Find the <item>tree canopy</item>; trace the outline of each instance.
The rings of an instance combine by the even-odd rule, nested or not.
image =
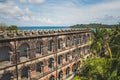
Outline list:
[[[10,30],[8,31],[14,30],[18,30],[18,26],[14,25],[12,25],[8,26],[4,24],[0,24],[0,31]]]
[[[94,28],[96,29],[91,32],[93,34],[91,48],[90,52],[91,51],[95,55],[87,59],[82,63],[79,70],[78,70],[79,72],[74,79],[75,80],[120,80],[120,23],[119,25],[115,25],[115,26],[109,29],[103,28],[104,27],[100,27]]]
[[[98,23],[91,23],[89,24],[78,24],[70,26],[70,28],[111,28],[117,26],[119,24],[110,25]]]
[[[9,25],[11,26],[7,27],[7,30],[18,30],[18,27],[15,25]]]

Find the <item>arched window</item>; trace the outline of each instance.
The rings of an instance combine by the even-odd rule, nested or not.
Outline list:
[[[20,57],[20,61],[23,62],[29,59],[29,51],[30,49],[28,44],[25,43],[21,45],[19,51],[20,51],[19,55]]]
[[[83,38],[83,42],[86,43],[86,35],[84,33]]]
[[[43,44],[42,42],[37,42],[36,47],[36,53],[41,55],[42,54],[42,50]]]
[[[78,54],[80,58],[82,56],[81,52],[81,48],[79,48],[78,51],[79,54]]]
[[[48,42],[48,51],[52,51],[53,53],[54,42],[55,41],[51,40],[49,41]]]
[[[24,67],[22,70],[21,75],[21,79],[24,80],[28,80],[29,79],[30,80],[30,67]]]
[[[76,51],[74,50],[73,49],[72,55],[72,59],[75,59],[76,55]]]
[[[77,61],[77,70],[80,66],[80,62],[81,64],[80,60],[78,63]]]
[[[58,39],[58,49],[62,49],[62,39],[60,39],[62,38]]]
[[[74,46],[77,45],[77,39],[74,35],[73,40],[73,44]]]
[[[37,77],[43,76],[43,72],[44,70],[43,71],[44,66],[43,62],[39,62],[38,64],[37,62],[37,68],[36,69],[37,73]]]
[[[55,80],[55,78],[52,74],[51,77],[50,76],[49,80]]]
[[[41,73],[42,71],[43,73],[43,66],[44,68],[43,62],[39,62],[38,64],[37,62],[37,71]]]
[[[0,47],[0,68],[1,68],[11,65],[11,61],[12,59],[13,53],[10,48],[11,47],[3,46],[5,47]]]
[[[3,74],[0,78],[0,80],[13,80],[13,74],[8,72],[8,73]]]
[[[77,69],[76,64],[73,64],[72,69],[73,72],[76,72]]]
[[[81,36],[81,34],[78,39],[78,43],[81,44],[82,39]]]
[[[60,55],[58,57],[58,64],[62,64],[63,57],[64,56]]]
[[[67,67],[66,70],[66,76],[68,77],[70,74],[70,67]]]
[[[70,60],[70,54],[69,53],[65,54],[66,63],[67,62],[71,61]]]
[[[58,79],[61,80],[63,77],[63,71],[60,71],[58,74]]]
[[[68,36],[66,39],[66,47],[70,47],[70,38]]]
[[[91,38],[91,37],[90,33],[87,33],[86,38],[88,42]]]
[[[54,59],[52,58],[51,57],[48,61],[48,66],[50,70],[54,68]]]

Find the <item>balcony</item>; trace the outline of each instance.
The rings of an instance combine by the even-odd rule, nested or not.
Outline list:
[[[20,62],[24,62],[28,60],[29,60],[30,57],[29,56],[30,54],[29,53],[30,49],[28,44],[24,43],[26,44],[23,44],[21,45],[18,53],[20,60]]]

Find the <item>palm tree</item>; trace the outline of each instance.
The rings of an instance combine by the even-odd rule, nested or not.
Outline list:
[[[94,28],[96,29],[92,31],[93,35],[91,40],[92,42],[90,50],[91,49],[90,51],[92,52],[90,53],[97,54],[97,56],[99,56],[103,57],[106,55],[104,54],[108,52],[110,57],[112,58],[112,53],[108,43],[109,42],[109,38],[108,35],[110,31],[106,29],[96,28]]]
[[[78,75],[72,80],[120,80],[120,71],[119,73],[120,69],[120,59],[114,59],[106,58],[108,59],[98,57],[94,57],[94,58],[87,59],[84,63],[83,62],[81,68],[80,66],[80,71]]]
[[[110,42],[109,43],[113,54],[114,53],[113,55],[115,59],[116,56],[117,58],[120,57],[120,24],[118,25],[114,28],[111,30],[110,38]]]
[[[120,39],[120,25],[116,26],[118,27],[113,28],[108,30],[109,29],[98,29],[98,28],[94,31],[92,32],[93,34],[91,49],[91,53],[92,52],[95,54],[97,54],[97,58],[96,56],[92,58],[88,59],[83,63],[82,64],[81,68],[80,66],[80,70],[78,75],[79,76],[74,79],[75,80],[120,80],[120,41],[119,43]],[[105,57],[99,57],[99,55],[101,56],[102,53],[106,55],[107,52],[108,54],[109,52],[109,55],[107,54],[109,57],[107,58]],[[113,54],[113,59],[112,56],[112,52]]]

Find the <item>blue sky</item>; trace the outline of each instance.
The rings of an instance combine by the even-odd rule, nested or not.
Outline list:
[[[120,0],[0,0],[0,23],[4,23],[8,25],[10,25],[14,24],[20,26],[29,26],[36,25],[34,26],[43,25],[55,25],[53,26],[62,25],[66,25],[83,24],[96,23],[111,24],[115,24],[119,22],[120,22]]]

